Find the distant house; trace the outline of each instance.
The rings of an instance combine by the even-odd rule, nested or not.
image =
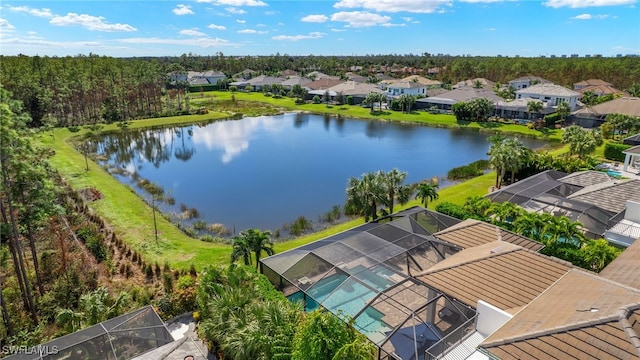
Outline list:
[[[286,79],[279,77],[274,77],[263,75],[261,75],[254,78],[242,81],[233,82],[228,85],[236,86],[242,90],[248,86],[252,86],[254,91],[260,91],[264,85],[268,85],[281,84]]]
[[[527,88],[533,85],[540,84],[552,84],[552,82],[543,78],[535,76],[526,76],[515,79],[508,82],[508,85],[512,87],[517,90]]]
[[[596,97],[606,95],[622,95],[623,91],[617,89],[609,85],[592,85],[580,89],[580,90],[577,91],[583,94],[589,91],[593,93]]]
[[[297,85],[304,86],[309,83],[313,81],[312,80],[306,77],[296,76],[290,76],[288,79],[284,80],[281,84],[285,89],[289,90],[295,85]]]
[[[196,85],[217,84],[219,80],[223,80],[226,79],[226,75],[219,71],[208,70],[204,72],[189,72],[189,84],[193,86]]]
[[[297,76],[298,76],[298,72],[295,71],[290,69],[283,70],[285,71],[280,72],[280,76],[286,77]]]
[[[398,81],[405,81],[416,82],[425,85],[427,88],[427,90],[432,89],[439,88],[442,86],[442,82],[435,80],[429,79],[422,76],[416,75],[412,75],[401,79]]]
[[[250,69],[246,69],[242,71],[233,75],[232,78],[235,79],[244,80],[249,79],[259,72]]]
[[[591,128],[600,126],[605,121],[608,114],[622,114],[632,116],[640,117],[640,98],[636,97],[622,97],[593,106],[583,108],[572,113],[570,119],[574,123],[583,127]]]
[[[498,101],[495,105],[495,110],[496,116],[509,119],[530,119],[533,117],[540,117],[555,112],[555,108],[544,103],[540,100],[529,98],[521,98],[509,101],[505,100]],[[529,102],[533,101],[540,102],[544,105],[539,113],[533,114],[529,112]]]
[[[427,86],[418,82],[410,81],[397,81],[387,85],[387,90],[386,92],[389,97],[396,97],[407,94],[405,95],[425,96],[426,94]]]
[[[589,79],[580,82],[574,83],[574,90],[576,91],[583,92],[582,89],[592,86],[612,86],[612,84],[602,80],[598,79]]]
[[[565,101],[569,106],[571,110],[575,110],[577,106],[577,100],[580,93],[554,84],[545,83],[543,84],[536,84],[526,88],[522,89],[516,91],[516,99],[525,98],[539,99],[548,106],[556,106]]]
[[[473,78],[475,79],[470,79],[461,81],[452,86],[452,88],[456,89],[457,88],[470,87],[475,88],[492,89],[496,83],[492,81],[484,78]]]
[[[340,78],[336,76],[331,76],[318,71],[312,71],[306,75],[306,77],[317,80],[320,79],[325,79],[340,80]]]
[[[503,99],[497,95],[491,90],[481,88],[465,87],[461,87],[441,94],[436,96],[425,98],[417,99],[415,107],[419,109],[429,109],[436,106],[439,110],[451,111],[452,105],[456,103],[469,101],[478,98],[486,98],[495,104]]]
[[[375,84],[365,83],[361,83],[353,81],[346,81],[331,87],[325,90],[313,90],[308,93],[311,95],[323,95],[325,91],[329,91],[331,97],[336,96],[339,92],[344,96],[352,96],[354,104],[358,104],[362,103],[368,94],[372,92],[380,93],[384,93],[384,91],[379,89]]]
[[[307,90],[311,91],[312,90],[324,90],[339,84],[343,83],[343,81],[338,79],[326,78],[321,78],[308,83],[304,86]]]

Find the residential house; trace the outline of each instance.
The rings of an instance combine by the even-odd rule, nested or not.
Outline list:
[[[304,86],[309,83],[313,81],[312,80],[308,78],[299,76],[290,76],[288,79],[284,80],[281,84],[285,89],[289,90],[295,85],[299,85],[304,87]]]
[[[338,79],[328,78],[320,78],[308,83],[304,86],[308,91],[317,90],[325,90],[336,85],[343,83],[343,81]]]
[[[466,102],[478,98],[486,98],[495,104],[503,99],[497,95],[490,89],[467,87],[461,87],[446,92],[439,95],[420,99],[417,100],[415,106],[418,109],[429,109],[436,107],[441,110],[450,111],[453,104],[460,102]]]
[[[581,81],[573,84],[574,87],[573,90],[581,92],[583,92],[582,89],[592,86],[612,86],[612,84],[602,80],[598,79],[589,79],[587,80]]]
[[[572,123],[589,128],[594,127],[598,127],[606,121],[607,114],[622,114],[631,116],[640,117],[640,98],[636,97],[621,97],[616,99],[592,106],[585,107],[572,113],[569,119]]]
[[[494,88],[495,82],[492,81],[484,78],[473,78],[475,79],[470,79],[461,81],[452,86],[453,89],[468,87],[476,88],[489,89],[489,90]]]
[[[552,82],[540,77],[536,76],[525,76],[515,79],[508,81],[508,86],[512,87],[516,90],[524,89],[536,84],[552,84]]]
[[[188,80],[191,86],[203,85],[212,84],[217,84],[218,81],[226,79],[226,75],[219,71],[208,70],[204,72],[188,72],[189,79]]]
[[[323,73],[319,71],[313,71],[309,73],[305,76],[311,79],[318,80],[323,79],[340,80],[340,77],[336,76],[331,76]]]
[[[295,71],[290,69],[287,69],[280,72],[280,76],[285,77],[299,76],[298,72]]]
[[[331,97],[333,97],[340,93],[345,97],[345,102],[347,96],[351,96],[354,104],[358,104],[362,103],[368,94],[372,92],[380,93],[384,93],[384,91],[380,90],[375,84],[363,83],[352,81],[346,81],[331,87],[325,90],[313,90],[309,92],[309,95],[317,95],[322,96],[324,93],[324,91],[329,91]]]
[[[273,77],[265,75],[262,75],[246,80],[234,82],[230,83],[229,85],[237,86],[239,89],[243,89],[250,85],[253,89],[253,91],[260,91],[264,85],[270,85],[279,84],[286,80],[286,79],[279,77]]]
[[[399,81],[417,82],[426,86],[427,90],[438,88],[442,88],[442,82],[435,80],[429,79],[422,76],[416,75],[412,75],[401,79]]]
[[[516,91],[516,99],[523,98],[539,99],[549,106],[556,106],[563,102],[567,103],[572,111],[577,108],[577,100],[580,95],[580,93],[563,87],[558,85],[547,83],[537,84]]]
[[[427,86],[418,82],[412,81],[397,81],[391,83],[387,85],[387,91],[386,89],[387,96],[392,97],[398,97],[402,95],[426,96]]]
[[[555,112],[555,108],[539,100],[530,98],[519,98],[521,99],[509,100],[500,100],[495,103],[495,112],[497,117],[509,119],[529,119],[543,116]],[[534,114],[529,112],[529,101],[541,102],[543,106],[540,112]]]
[[[640,359],[640,261],[640,241],[635,242],[599,274],[576,268],[568,262],[540,254],[541,244],[491,225],[474,220],[459,221],[417,206],[381,219],[261,260],[260,271],[292,301],[302,301],[307,312],[321,306],[332,313],[352,316],[354,327],[378,347],[380,360],[439,359]],[[566,180],[573,184],[598,183],[596,174],[575,174]]]
[[[628,200],[640,203],[640,179],[620,180],[612,178],[606,172],[592,171],[577,172],[570,174],[552,170],[548,170],[519,181],[488,194],[486,197],[495,202],[510,202],[518,205],[528,211],[541,213],[542,212],[567,216],[570,220],[580,222],[588,238],[599,238],[603,237],[619,246],[629,246],[629,242],[620,242],[618,238],[612,237],[607,237],[607,232],[624,218]]]

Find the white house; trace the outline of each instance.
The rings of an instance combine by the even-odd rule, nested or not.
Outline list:
[[[426,96],[427,86],[418,82],[410,81],[399,81],[387,85],[387,95],[391,97],[397,97],[405,94],[409,95],[422,96]]]
[[[567,103],[572,111],[576,109],[578,97],[582,94],[558,85],[547,83],[542,83],[540,84],[536,84],[516,91],[516,99],[525,98],[537,99],[540,100],[548,106],[556,106],[563,102]]]
[[[508,82],[508,85],[512,87],[517,90],[527,88],[533,85],[540,84],[551,84],[553,83],[541,77],[533,76],[526,76],[515,79]]]

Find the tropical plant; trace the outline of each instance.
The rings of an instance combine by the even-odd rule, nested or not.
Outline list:
[[[251,265],[252,262],[251,257],[251,252],[252,250],[250,246],[246,237],[238,236],[232,237],[232,243],[231,264],[242,258],[245,265]]]
[[[347,194],[347,199],[344,207],[346,215],[356,215],[363,216],[366,222],[377,219],[378,206],[385,202],[385,195],[384,186],[378,173],[373,172],[363,174],[361,178],[349,178],[348,185],[346,190]]]
[[[378,172],[376,176],[380,176],[383,187],[386,194],[385,199],[385,204],[388,208],[388,213],[391,214],[394,212],[394,205],[396,200],[402,205],[406,204],[409,200],[410,195],[413,191],[413,187],[410,185],[403,185],[408,173],[395,169],[393,169],[386,173],[382,172]]]
[[[402,110],[402,112],[411,112],[411,109],[415,103],[417,99],[415,95],[406,94],[402,94],[398,99],[399,102]]]
[[[438,184],[433,184],[429,182],[424,181],[417,185],[417,191],[414,199],[421,199],[423,205],[426,209],[428,206],[428,202],[433,200],[438,199],[439,196],[437,192]]]
[[[245,265],[251,265],[251,253],[253,253],[256,261],[256,270],[259,266],[259,261],[263,252],[269,255],[274,255],[273,244],[270,239],[271,234],[270,231],[263,231],[256,229],[248,229],[241,232],[238,236],[233,238],[233,248],[231,256],[231,261],[232,263],[241,258],[244,260]]]
[[[634,82],[627,90],[627,91],[631,96],[636,97],[640,97],[640,82]]]
[[[590,265],[592,270],[596,272],[600,272],[603,269],[623,251],[613,246],[605,239],[589,240],[580,250],[583,255],[586,262]]]
[[[557,105],[556,112],[559,116],[560,120],[559,120],[562,125],[564,125],[565,118],[570,114],[571,110],[570,106],[569,105],[566,101],[562,101]]]
[[[529,113],[529,117],[531,118],[533,114],[540,114],[541,111],[543,107],[543,103],[541,101],[537,100],[532,100],[528,102],[527,103],[527,112]]]
[[[579,158],[583,158],[589,154],[595,151],[598,145],[602,143],[602,135],[598,132],[588,131],[577,125],[573,125],[566,128],[562,136],[562,142],[569,144],[569,150],[571,155],[578,155]]]

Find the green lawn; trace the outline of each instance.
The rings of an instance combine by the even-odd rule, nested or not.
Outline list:
[[[208,243],[188,237],[166,219],[158,216],[159,240],[155,241],[151,209],[132,189],[117,180],[95,163],[89,160],[89,172],[85,171],[85,157],[75,150],[74,143],[90,130],[83,128],[75,133],[66,128],[60,128],[50,132],[38,134],[37,143],[49,147],[56,151],[50,162],[75,189],[90,187],[98,188],[106,198],[88,204],[113,227],[118,236],[139,252],[148,262],[169,263],[174,267],[184,269],[193,264],[199,269],[210,264],[224,264],[228,262],[231,250],[229,245]],[[369,110],[358,106],[329,107],[323,104],[295,105],[292,99],[274,99],[258,93],[235,93],[236,100],[267,103],[280,109],[344,115],[348,117],[423,123],[427,125],[495,130],[556,139],[561,135],[555,130],[545,133],[529,129],[523,126],[495,124],[488,128],[486,124],[467,123],[461,125],[451,115],[434,115],[423,112],[408,114],[389,112],[373,116]],[[469,196],[486,194],[495,179],[495,174],[489,174],[441,189],[439,199],[429,204],[432,209],[439,201],[449,201],[461,204]],[[128,128],[153,128],[171,125],[214,121],[230,116],[228,110],[201,115],[184,116],[132,121]],[[363,219],[359,218],[336,225],[315,233],[292,240],[276,242],[275,251],[281,252],[348,229],[363,223]],[[233,94],[227,92],[204,93],[203,99],[196,95],[192,102],[196,107],[199,102],[229,100]],[[117,124],[103,126],[101,132],[121,131]],[[399,210],[421,204],[416,199],[396,209]],[[274,109],[264,108],[269,113]],[[239,107],[246,112],[248,108]]]

